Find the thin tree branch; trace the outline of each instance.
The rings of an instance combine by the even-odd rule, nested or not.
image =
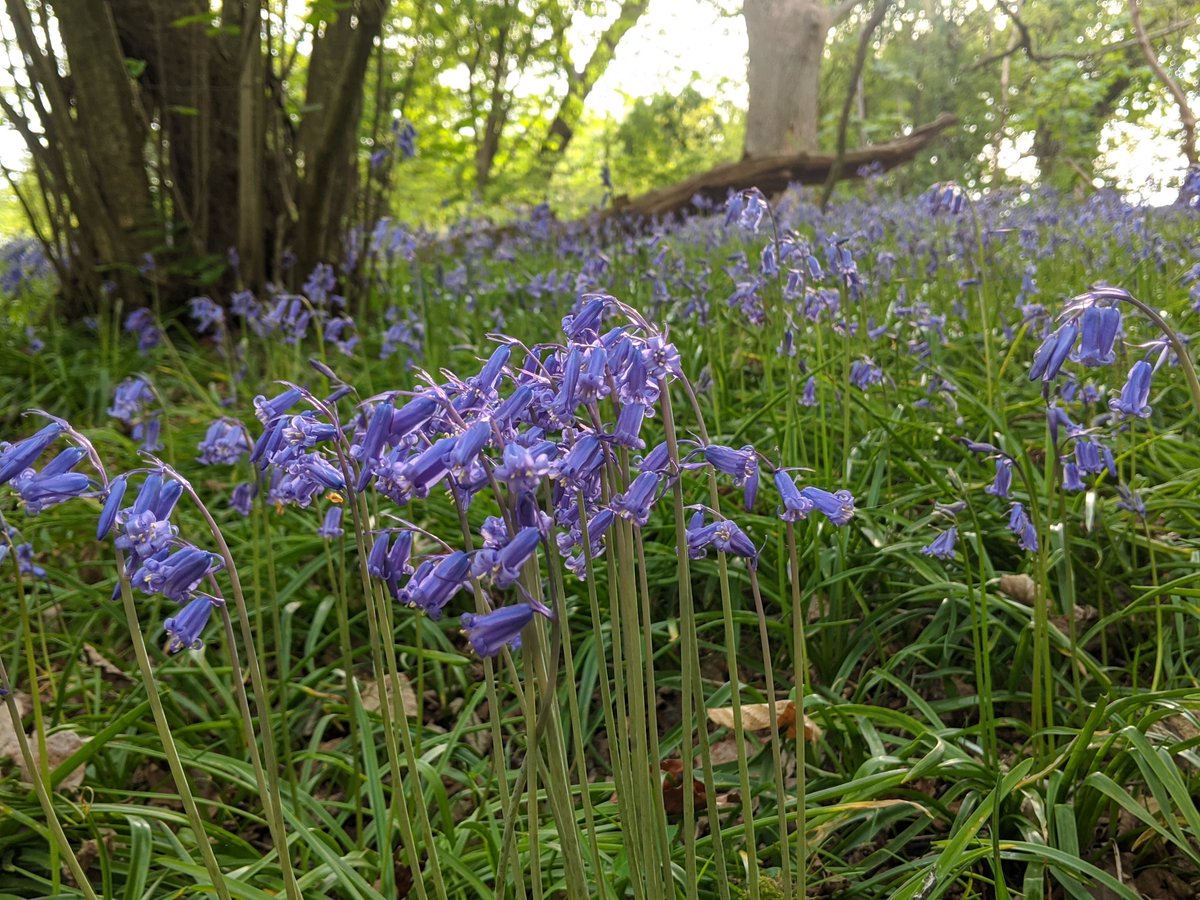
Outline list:
[[[1147,63],[1160,81],[1167,89],[1177,104],[1183,130],[1182,149],[1189,165],[1197,165],[1200,161],[1197,156],[1196,141],[1196,117],[1189,104],[1186,94],[1157,58],[1141,18],[1140,0],[1128,0],[1128,7],[1138,42]]]
[[[848,124],[851,110],[858,83],[863,71],[872,35],[880,27],[892,0],[878,0],[874,11],[862,30],[848,87],[841,110],[836,143],[836,155],[824,182],[820,204],[822,209],[826,208],[842,169],[845,156]]]

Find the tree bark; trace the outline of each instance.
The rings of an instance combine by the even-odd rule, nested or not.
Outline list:
[[[749,44],[748,85],[749,90],[744,155],[748,158],[810,152],[816,149],[819,118],[819,88],[822,57],[827,36],[834,23],[831,10],[818,0],[745,0],[743,10]]]
[[[362,106],[362,88],[372,48],[381,31],[387,0],[361,0],[351,9],[341,9],[336,22],[327,28],[326,39],[335,36],[333,46],[345,49],[333,53],[329,47],[320,58],[316,42],[310,64],[319,64],[323,70],[325,86],[316,91],[310,83],[309,99],[319,99],[319,116],[310,125],[306,114],[299,136],[304,168],[297,204],[299,216],[295,246],[303,272],[325,259],[333,252],[340,214],[353,191],[355,174],[353,156],[358,121]]]

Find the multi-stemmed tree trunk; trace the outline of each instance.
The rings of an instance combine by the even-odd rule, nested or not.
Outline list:
[[[382,28],[388,0],[356,0],[330,5],[328,18],[311,23],[311,53],[306,80],[286,68],[284,41],[263,0],[223,0],[217,12],[209,0],[4,0],[13,27],[8,59],[22,71],[16,87],[0,97],[0,109],[26,140],[44,211],[41,239],[67,278],[65,294],[98,298],[103,281],[115,285],[127,303],[144,299],[149,255],[183,296],[222,277],[232,250],[237,252],[240,282],[254,288],[278,273],[285,248],[295,252],[301,272],[337,255],[336,241],[355,194],[357,137],[367,65]],[[301,82],[306,86],[303,102],[289,103],[285,85]]]

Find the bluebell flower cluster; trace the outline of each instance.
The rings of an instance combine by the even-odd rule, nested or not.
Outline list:
[[[126,554],[126,569],[131,587],[149,595],[159,594],[178,604],[181,611],[165,622],[169,651],[201,646],[201,634],[213,607],[222,601],[198,590],[203,581],[224,566],[221,557],[198,548],[181,539],[171,517],[183,491],[183,484],[155,469],[146,474],[132,503],[125,507],[131,473],[119,475],[103,484],[75,469],[86,460],[98,466],[100,462],[90,442],[63,420],[55,419],[32,436],[14,444],[0,442],[0,485],[9,484],[21,501],[28,515],[36,515],[49,507],[75,498],[94,498],[102,500],[95,538],[100,541],[115,533],[114,545]],[[46,572],[32,563],[32,548],[26,543],[16,547],[21,573],[43,578]],[[36,463],[63,436],[71,441],[38,470]],[[118,583],[111,596],[118,597],[121,589]]]
[[[529,347],[505,336],[476,372],[461,375],[443,371],[441,380],[418,371],[422,384],[410,393],[389,392],[362,402],[343,423],[335,403],[326,403],[297,387],[254,401],[263,428],[250,453],[271,503],[307,506],[323,493],[375,492],[395,511],[443,490],[464,512],[478,501],[498,504],[501,515],[488,515],[473,549],[427,548],[407,526],[375,531],[366,568],[395,601],[439,619],[467,586],[486,607],[459,620],[472,646],[481,656],[519,645],[519,632],[538,616],[552,616],[530,587],[556,555],[580,579],[605,552],[615,524],[625,520],[637,529],[647,525],[655,507],[685,472],[706,468],[741,488],[744,508],[755,508],[764,463],[755,448],[701,443],[674,464],[664,443],[647,450],[644,423],[658,415],[664,387],[683,375],[676,348],[637,313],[608,294],[586,294],[562,321],[564,342]],[[835,525],[846,525],[856,510],[850,492],[798,486],[789,474],[775,472],[782,517],[792,522],[815,510]],[[755,561],[756,547],[736,521],[702,509],[688,526],[688,551],[697,557],[713,549]],[[319,532],[326,539],[341,533],[340,506],[330,510]],[[499,598],[513,591],[516,599],[506,605]]]

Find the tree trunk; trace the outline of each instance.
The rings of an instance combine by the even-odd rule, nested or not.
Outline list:
[[[508,74],[507,44],[509,29],[507,23],[499,26],[491,83],[488,111],[484,124],[483,133],[477,144],[474,160],[476,175],[476,189],[481,195],[490,182],[492,167],[500,146],[500,139],[507,116],[508,101],[505,85]]]
[[[744,149],[746,158],[804,153],[816,150],[819,119],[820,68],[827,36],[835,21],[835,12],[817,0],[745,0],[743,10],[749,42],[748,86],[749,92]]]

